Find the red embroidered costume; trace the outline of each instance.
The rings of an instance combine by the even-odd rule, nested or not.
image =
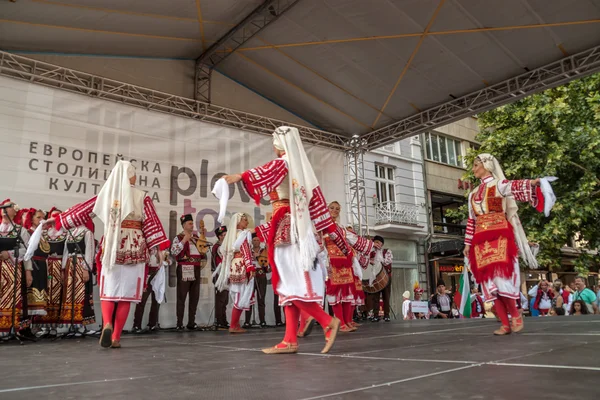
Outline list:
[[[343,331],[357,330],[353,323],[353,313],[355,306],[364,304],[365,295],[362,286],[362,269],[361,260],[365,267],[369,260],[369,256],[373,248],[373,242],[360,236],[337,225],[338,231],[352,248],[353,252],[346,257],[329,235],[324,236],[325,243],[329,259],[330,268],[328,272],[327,289],[327,299],[329,304],[332,305],[334,313],[341,321],[342,326],[340,329]]]
[[[57,225],[69,229],[84,225],[96,215],[104,224],[104,235],[101,241],[101,250],[97,257],[99,272],[99,284],[104,328],[101,340],[102,347],[120,347],[120,335],[128,315],[130,304],[140,302],[144,288],[146,264],[149,260],[149,250],[157,246],[161,250],[167,249],[170,244],[155,210],[153,202],[144,191],[131,186],[135,179],[135,169],[128,161],[118,161],[98,196],[71,208],[58,217]],[[115,308],[114,332],[112,324]]]
[[[11,207],[2,209],[2,221],[0,225],[0,336],[4,336],[14,327],[15,333],[29,326],[30,320],[28,319],[23,288],[26,274],[31,276],[32,266],[31,261],[23,261],[30,236],[26,229],[19,225],[16,215],[15,204],[8,199],[1,203],[1,205],[12,205]],[[14,250],[17,244],[17,237],[20,237],[18,259],[16,259]],[[12,218],[14,225],[10,223]],[[13,318],[13,308],[14,310],[14,321]]]
[[[329,352],[339,328],[340,321],[327,315],[319,305],[323,302],[324,292],[325,269],[323,256],[317,257],[321,250],[313,232],[330,232],[332,239],[336,241],[347,255],[348,250],[342,235],[333,234],[338,228],[332,220],[326,203],[311,166],[307,158],[297,128],[281,127],[274,132],[274,145],[278,158],[260,167],[251,169],[240,175],[227,176],[229,184],[242,179],[247,191],[258,204],[261,198],[269,196],[273,207],[273,216],[270,222],[256,228],[256,232],[261,240],[267,244],[269,255],[269,263],[272,268],[272,280],[274,291],[279,295],[279,304],[284,306],[287,324],[284,340],[280,344],[262,351],[268,354],[297,352],[297,323],[301,309],[315,318],[325,330],[326,345],[322,352]]]
[[[248,216],[243,213],[236,213],[232,217],[227,229],[227,233],[219,251],[223,259],[219,276],[216,283],[217,290],[223,291],[228,287],[233,305],[231,320],[230,333],[243,333],[246,331],[241,328],[239,322],[242,312],[249,310],[251,306],[255,303],[254,292],[254,277],[255,269],[251,248],[251,233],[246,229],[248,222]]]
[[[481,154],[475,160],[473,170],[483,168],[481,184],[469,196],[469,217],[465,239],[465,244],[469,247],[468,256],[471,270],[476,281],[481,284],[485,301],[495,300],[495,306],[502,323],[502,328],[494,333],[501,335],[512,332],[508,320],[508,314],[513,315],[512,330],[518,332],[523,328],[522,318],[514,317],[520,315],[517,310],[515,300],[520,298],[520,273],[518,259],[519,252],[531,268],[536,268],[537,264],[529,246],[517,215],[516,201],[529,202],[540,211],[544,209],[544,200],[540,188],[533,187],[530,180],[506,180],[497,160],[489,154]]]

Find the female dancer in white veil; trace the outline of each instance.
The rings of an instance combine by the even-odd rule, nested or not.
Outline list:
[[[297,129],[290,127],[280,127],[273,134],[273,143],[277,158],[263,166],[251,169],[241,174],[229,175],[223,177],[228,184],[242,181],[247,191],[258,204],[261,198],[269,195],[273,206],[273,217],[270,222],[256,228],[256,232],[263,242],[267,243],[269,254],[269,263],[272,268],[272,284],[286,313],[286,332],[283,342],[262,351],[268,354],[294,353],[298,351],[297,334],[299,315],[301,310],[314,317],[324,329],[326,344],[321,353],[327,353],[332,347],[340,325],[340,321],[324,312],[320,305],[323,301],[324,293],[324,267],[317,256],[322,251],[314,232],[329,232],[331,237],[347,255],[349,248],[331,217],[314,172],[305,152]]]
[[[517,309],[515,300],[520,298],[520,272],[518,258],[519,253],[529,268],[537,268],[537,262],[531,250],[517,214],[518,209],[516,201],[528,202],[541,212],[545,207],[545,198],[540,185],[540,179],[507,181],[496,158],[489,154],[480,154],[474,161],[472,170],[476,178],[481,179],[481,184],[470,193],[468,201],[469,211],[464,254],[468,257],[471,270],[476,281],[482,285],[485,301],[493,300],[502,325],[494,334],[503,335],[521,331],[523,327],[523,319]],[[508,314],[513,318],[510,324]]]

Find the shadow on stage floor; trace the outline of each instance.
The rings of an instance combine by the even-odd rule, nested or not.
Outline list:
[[[122,349],[101,349],[94,338],[33,343],[23,346],[4,344],[0,346],[0,399],[40,398],[47,399],[286,399],[490,399],[584,399],[596,397],[595,384],[600,377],[600,318],[593,316],[574,317],[527,318],[524,332],[504,337],[495,337],[490,333],[499,326],[494,320],[475,320],[392,322],[366,323],[356,332],[339,334],[333,350],[327,355],[319,354],[324,342],[321,328],[317,326],[309,338],[299,339],[300,353],[295,355],[264,355],[259,349],[276,344],[283,336],[283,329],[252,330],[245,335],[231,335],[226,332],[161,332],[155,335],[123,336]]]

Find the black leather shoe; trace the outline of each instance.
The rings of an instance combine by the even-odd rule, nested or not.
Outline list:
[[[261,328],[266,328],[267,326],[266,322],[261,322],[260,325]]]
[[[390,322],[390,317],[384,317],[384,321],[386,322]]]

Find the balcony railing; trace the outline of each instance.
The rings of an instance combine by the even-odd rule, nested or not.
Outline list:
[[[445,223],[433,221],[434,233],[438,234],[442,234],[460,236],[464,236],[466,231],[466,225],[459,224]]]
[[[374,205],[375,211],[375,221],[376,225],[393,223],[397,224],[416,225],[418,224],[418,219],[419,207],[414,205],[402,204],[394,202],[379,202]]]

